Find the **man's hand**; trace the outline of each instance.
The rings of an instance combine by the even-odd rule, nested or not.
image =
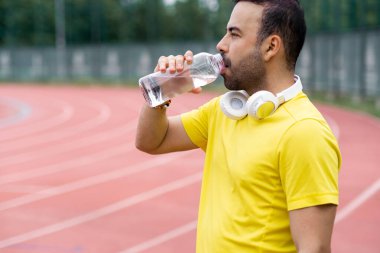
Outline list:
[[[158,154],[171,152],[188,150],[198,148],[192,142],[188,136],[183,126],[180,116],[167,117],[165,108],[152,108],[145,104],[141,110],[137,130],[135,142],[136,147],[140,150],[152,154]],[[185,64],[191,64],[193,60],[193,54],[191,51],[187,51],[185,55],[169,56],[168,57],[162,56],[159,59],[155,71],[160,71],[164,73],[168,70],[172,73],[180,72],[184,70]],[[199,93],[202,89],[193,89],[192,92]]]
[[[183,55],[179,55],[175,56],[172,55],[168,56],[161,56],[158,61],[158,63],[154,71],[156,72],[159,71],[165,74],[168,69],[169,73],[173,74],[177,72],[182,72],[184,69],[185,65],[188,65],[192,64],[193,58],[193,52],[189,50]],[[201,86],[200,88],[195,88],[190,92],[197,94],[199,94],[202,90]]]

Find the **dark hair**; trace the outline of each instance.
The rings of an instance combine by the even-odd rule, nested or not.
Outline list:
[[[258,44],[260,44],[269,36],[275,34],[279,35],[283,40],[288,68],[294,71],[296,62],[304,44],[306,33],[306,26],[304,16],[304,12],[300,5],[298,0],[235,0],[235,4],[244,1],[253,3],[264,7],[262,18],[261,26],[258,33]]]

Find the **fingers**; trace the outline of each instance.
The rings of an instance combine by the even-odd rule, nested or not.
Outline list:
[[[175,73],[176,71],[176,59],[173,55],[169,55],[171,56],[168,56],[168,64],[169,72],[171,73]]]
[[[191,93],[198,94],[202,92],[202,87],[197,87],[199,88],[195,88],[191,90]]]
[[[193,54],[190,50],[185,53],[185,55],[179,55],[175,56],[171,55],[166,57],[167,56],[161,56],[158,61],[158,63],[155,69],[155,71],[160,71],[164,74],[168,69],[170,73],[180,72],[183,71],[185,64],[192,64],[193,58]]]
[[[176,61],[176,68],[178,72],[179,72],[183,71],[184,65],[184,59],[185,57],[181,55],[177,55],[175,59]]]
[[[158,70],[159,71],[160,71],[164,73],[165,73],[168,65],[168,58],[164,56],[161,56],[158,61],[158,66],[157,64]]]
[[[191,64],[193,59],[193,55],[192,51],[188,50],[185,54],[185,59],[187,64]]]

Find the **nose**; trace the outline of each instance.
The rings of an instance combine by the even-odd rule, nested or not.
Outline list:
[[[219,42],[216,46],[216,48],[219,52],[223,53],[227,53],[228,51],[228,47],[226,39],[226,36],[224,36]]]

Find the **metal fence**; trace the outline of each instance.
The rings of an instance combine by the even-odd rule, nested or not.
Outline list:
[[[298,63],[298,72],[302,75],[308,86],[307,88],[312,91],[325,91],[336,96],[343,95],[350,95],[358,98],[375,97],[380,98],[380,31],[365,31],[361,32],[344,34],[331,34],[319,35],[308,39],[306,42]]]
[[[188,48],[196,52],[206,51],[215,52],[215,42],[204,43],[140,44],[132,44],[115,46],[109,45],[74,47],[67,48],[64,52],[58,51],[53,47],[47,48],[0,48],[0,80],[5,81],[79,81],[83,80],[107,82],[107,81],[128,82],[135,81],[139,77],[152,71],[160,55],[177,54],[184,53]],[[297,66],[297,73],[303,77],[305,88],[311,91],[326,91],[330,94],[337,95],[347,95],[360,98],[374,97],[380,99],[380,31],[364,31],[355,33],[339,34],[322,34],[307,38]]]
[[[178,44],[175,43],[171,44],[162,44],[158,45],[148,44],[108,45],[73,47],[69,47],[62,52],[53,47],[41,48],[0,48],[0,81],[55,81],[59,80],[70,81],[92,80],[101,81],[116,81],[127,82],[133,80],[152,71],[160,55],[179,53],[183,53],[185,49],[192,48],[194,52],[215,50],[213,45],[211,49],[209,43],[202,44],[198,43]]]

